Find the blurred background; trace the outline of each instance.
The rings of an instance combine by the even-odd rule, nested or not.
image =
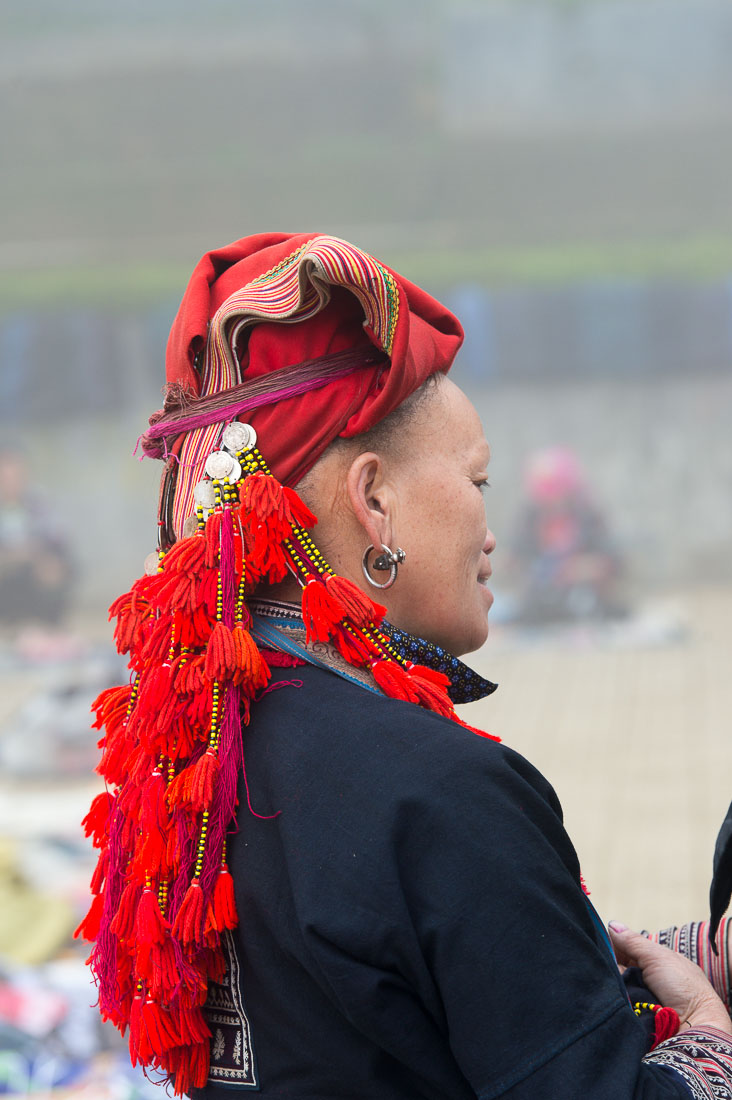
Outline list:
[[[131,457],[148,415],[160,405],[166,335],[189,274],[203,251],[265,229],[320,230],[350,239],[446,301],[465,323],[466,341],[453,375],[478,404],[494,454],[487,510],[496,539],[493,634],[474,662],[502,687],[465,717],[488,727],[535,762],[557,787],[594,901],[603,916],[650,928],[706,916],[713,842],[732,795],[730,620],[732,605],[732,8],[726,0],[276,0],[261,5],[244,0],[125,0],[5,0],[0,8],[0,69],[4,199],[0,215],[0,1093],[129,1098],[158,1093],[126,1068],[123,1047],[97,1025],[81,947],[69,938],[85,909],[94,858],[78,827],[95,790],[96,735],[88,730],[90,700],[127,672],[111,646],[105,608],[137,575],[154,544],[158,467]]]

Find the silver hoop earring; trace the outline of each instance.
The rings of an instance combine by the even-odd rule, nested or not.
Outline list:
[[[373,560],[372,568],[378,571],[389,571],[389,577],[385,582],[380,583],[373,579],[369,571],[369,556],[375,548],[373,544],[367,546],[362,559],[362,571],[367,582],[374,588],[383,590],[391,587],[397,579],[398,566],[405,561],[406,554],[400,547],[393,552],[390,547],[381,543],[382,553]]]

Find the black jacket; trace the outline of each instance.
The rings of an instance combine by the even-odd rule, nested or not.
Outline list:
[[[461,1100],[509,1097],[513,1100],[615,1100],[690,1096],[674,1071],[644,1061],[648,1034],[630,1007],[602,926],[582,890],[576,853],[563,827],[560,804],[546,780],[516,752],[413,705],[378,696],[321,668],[275,669],[277,686],[252,708],[251,724],[243,729],[247,790],[242,778],[238,832],[228,845],[241,923],[232,941],[233,1003],[211,1013],[214,1084],[194,1094],[208,1100],[232,1100],[231,1085],[298,1100]]]

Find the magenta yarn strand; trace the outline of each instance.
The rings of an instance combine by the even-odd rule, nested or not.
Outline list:
[[[215,882],[221,862],[224,840],[234,820],[236,811],[238,778],[242,765],[242,741],[240,707],[240,688],[230,682],[225,689],[223,712],[219,734],[219,753],[220,767],[209,818],[209,825],[201,881],[201,885],[205,896],[209,896]]]
[[[230,629],[234,627],[236,596],[235,560],[233,524],[231,509],[225,508],[223,512],[220,533],[220,567],[222,598],[222,622]]]
[[[192,402],[195,410],[187,416],[175,411],[162,414],[137,441],[146,456],[158,458],[166,456],[166,448],[160,446],[160,441],[180,434],[231,420],[244,413],[265,405],[283,401],[323,387],[358,370],[387,360],[382,353],[362,354],[357,362],[353,362],[353,352],[333,356],[330,364],[319,361],[309,362],[275,372],[265,380],[258,379],[229,389],[230,401],[225,401],[226,391],[198,398]],[[279,380],[288,384],[278,385]]]

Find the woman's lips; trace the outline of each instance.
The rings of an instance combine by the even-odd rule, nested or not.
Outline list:
[[[488,587],[487,583],[490,578],[490,573],[478,577],[478,584],[485,595],[489,609],[492,604],[494,599],[493,594]]]

